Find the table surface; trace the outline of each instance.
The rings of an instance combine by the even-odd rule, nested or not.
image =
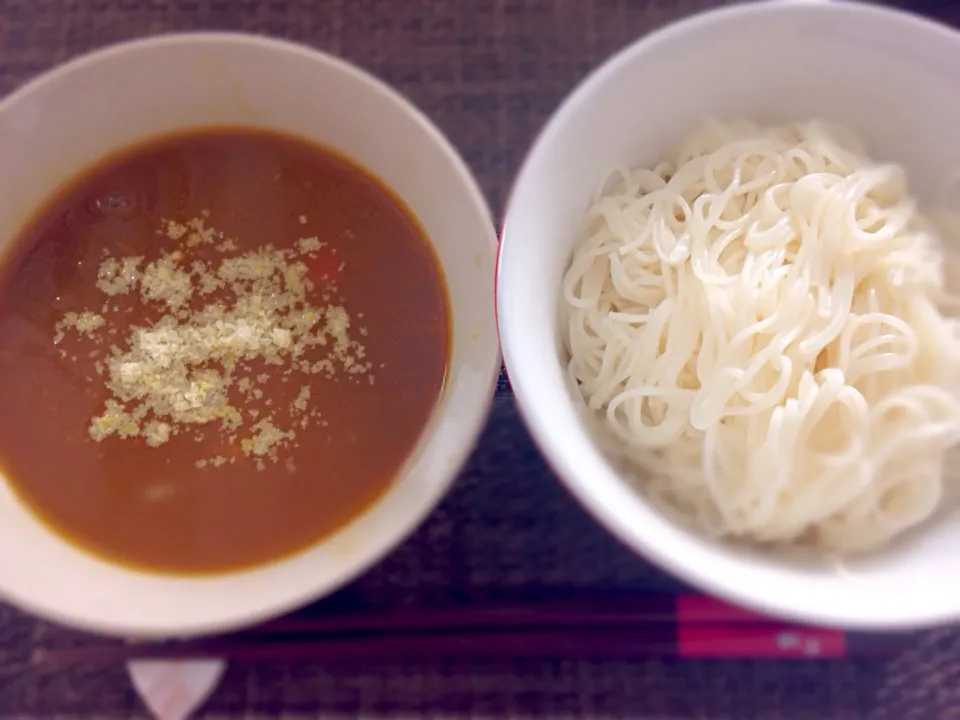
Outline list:
[[[169,31],[227,29],[263,33],[300,41],[344,57],[393,84],[427,112],[467,158],[497,214],[527,147],[551,111],[585,74],[619,47],[667,21],[717,3],[706,0],[118,0],[0,0],[0,95],[38,73],[77,54],[116,41]],[[960,632],[922,633],[905,653],[887,661],[799,662],[514,662],[389,664],[232,663],[203,717],[320,717],[450,715],[626,716],[648,718],[960,718]],[[452,492],[420,530],[386,560],[329,602],[383,607],[561,595],[576,592],[675,591],[678,583],[640,561],[593,523],[552,477],[522,427],[507,385],[502,382],[483,438]],[[25,716],[141,717],[145,714],[121,667],[91,667],[56,673],[38,673],[25,663],[32,645],[83,643],[90,639],[0,605],[0,717]],[[960,2],[911,3],[912,9],[960,23]]]

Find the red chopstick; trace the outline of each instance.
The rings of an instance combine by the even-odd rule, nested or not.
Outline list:
[[[66,648],[39,648],[34,653],[34,663],[51,666],[122,661],[141,658],[166,659],[212,657],[239,660],[310,660],[318,662],[345,660],[388,661],[481,658],[643,659],[648,658],[703,659],[707,658],[754,659],[885,657],[900,650],[910,636],[875,636],[787,624],[702,596],[652,596],[618,600],[556,602],[397,610],[379,613],[321,614],[314,607],[233,635],[184,641],[125,644],[105,644]]]
[[[488,605],[465,605],[436,608],[414,608],[376,613],[365,612],[333,614],[309,608],[256,627],[255,632],[300,632],[381,631],[474,628],[581,626],[601,626],[614,627],[663,623],[771,623],[769,618],[704,596],[651,594],[627,598],[596,600],[559,600]]]

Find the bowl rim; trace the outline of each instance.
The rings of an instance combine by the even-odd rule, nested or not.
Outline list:
[[[257,605],[237,603],[214,616],[184,617],[172,622],[139,618],[136,622],[88,613],[71,613],[68,603],[52,601],[37,592],[25,592],[0,581],[0,598],[33,615],[79,630],[116,636],[163,637],[185,637],[226,632],[255,625],[321,599],[350,583],[394,551],[423,523],[449,491],[470,456],[489,417],[502,364],[502,355],[499,346],[477,348],[483,365],[490,364],[476,386],[485,390],[474,404],[456,414],[464,435],[471,440],[447,451],[448,462],[442,480],[420,492],[411,511],[400,518],[390,534],[355,553],[337,571],[324,573],[323,581],[303,581],[292,586],[282,599]],[[487,236],[495,269],[498,240],[494,216],[474,174],[455,146],[423,110],[384,80],[347,60],[306,44],[257,33],[201,30],[168,33],[113,43],[81,54],[49,68],[21,84],[0,99],[0,114],[50,83],[100,63],[115,63],[129,53],[188,45],[234,45],[290,55],[324,66],[385,99],[410,118],[441,153],[458,177],[474,211],[487,223]],[[262,570],[300,556],[334,538],[356,521],[352,521],[289,557],[234,573],[188,576],[147,573],[152,579],[214,583]],[[435,433],[438,419],[444,416],[439,401],[417,444]],[[386,498],[395,482],[357,517],[363,517]],[[144,574],[136,569],[100,560],[131,574]],[[403,465],[395,480],[409,474],[409,465]],[[55,532],[42,523],[46,532]],[[89,558],[91,553],[77,549]]]
[[[907,10],[880,6],[859,0],[772,0],[760,3],[742,3],[709,9],[675,20],[632,41],[607,57],[576,83],[542,125],[517,172],[503,210],[497,259],[495,292],[498,330],[506,373],[516,400],[520,417],[553,474],[588,513],[622,545],[665,572],[720,599],[778,618],[854,630],[908,631],[960,620],[960,607],[932,612],[900,606],[893,611],[865,618],[852,613],[823,611],[806,607],[802,598],[792,599],[776,593],[754,592],[741,584],[720,579],[717,574],[692,563],[629,521],[614,497],[600,497],[577,469],[578,462],[572,461],[560,434],[554,431],[551,416],[516,371],[516,359],[524,353],[522,332],[505,331],[503,320],[510,312],[501,277],[511,255],[510,248],[523,241],[510,237],[510,219],[517,211],[517,197],[532,181],[531,168],[547,156],[547,147],[607,83],[608,78],[632,66],[643,65],[644,57],[658,47],[681,40],[688,32],[721,21],[749,21],[758,15],[801,10],[827,14],[852,13],[938,37],[960,47],[960,31]]]

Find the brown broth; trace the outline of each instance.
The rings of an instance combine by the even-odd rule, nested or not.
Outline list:
[[[443,389],[450,347],[449,308],[443,276],[428,240],[408,209],[376,179],[338,155],[302,140],[261,131],[224,128],[161,138],[110,157],[73,180],[30,221],[4,257],[0,275],[0,471],[37,516],[70,541],[114,562],[165,573],[211,573],[253,567],[302,550],[351,521],[385,491],[416,443]],[[316,375],[310,382],[313,403],[323,419],[298,432],[292,446],[262,468],[212,425],[177,434],[160,447],[149,447],[142,438],[92,440],[88,427],[110,394],[94,365],[106,349],[73,332],[55,346],[55,325],[67,312],[105,305],[96,283],[103,255],[152,257],[178,243],[156,232],[165,218],[183,222],[202,215],[244,250],[271,243],[281,249],[313,235],[326,243],[320,262],[327,264],[354,325],[363,325],[368,374]],[[286,407],[300,386],[266,365],[270,379],[258,385],[274,408]],[[122,346],[129,327],[155,321],[157,313],[143,309],[112,318],[100,333],[116,330],[108,342]],[[236,457],[232,465],[197,467],[198,457]]]

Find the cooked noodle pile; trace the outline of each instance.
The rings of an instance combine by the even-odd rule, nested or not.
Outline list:
[[[650,169],[617,170],[595,198],[563,284],[563,312],[570,376],[588,407],[600,417],[652,500],[711,534],[771,543],[810,542],[827,549],[852,552],[876,548],[931,515],[943,496],[944,452],[960,439],[960,331],[946,310],[940,238],[908,197],[902,168],[869,162],[853,141],[818,123],[774,128],[710,122],[693,136],[675,159]]]

